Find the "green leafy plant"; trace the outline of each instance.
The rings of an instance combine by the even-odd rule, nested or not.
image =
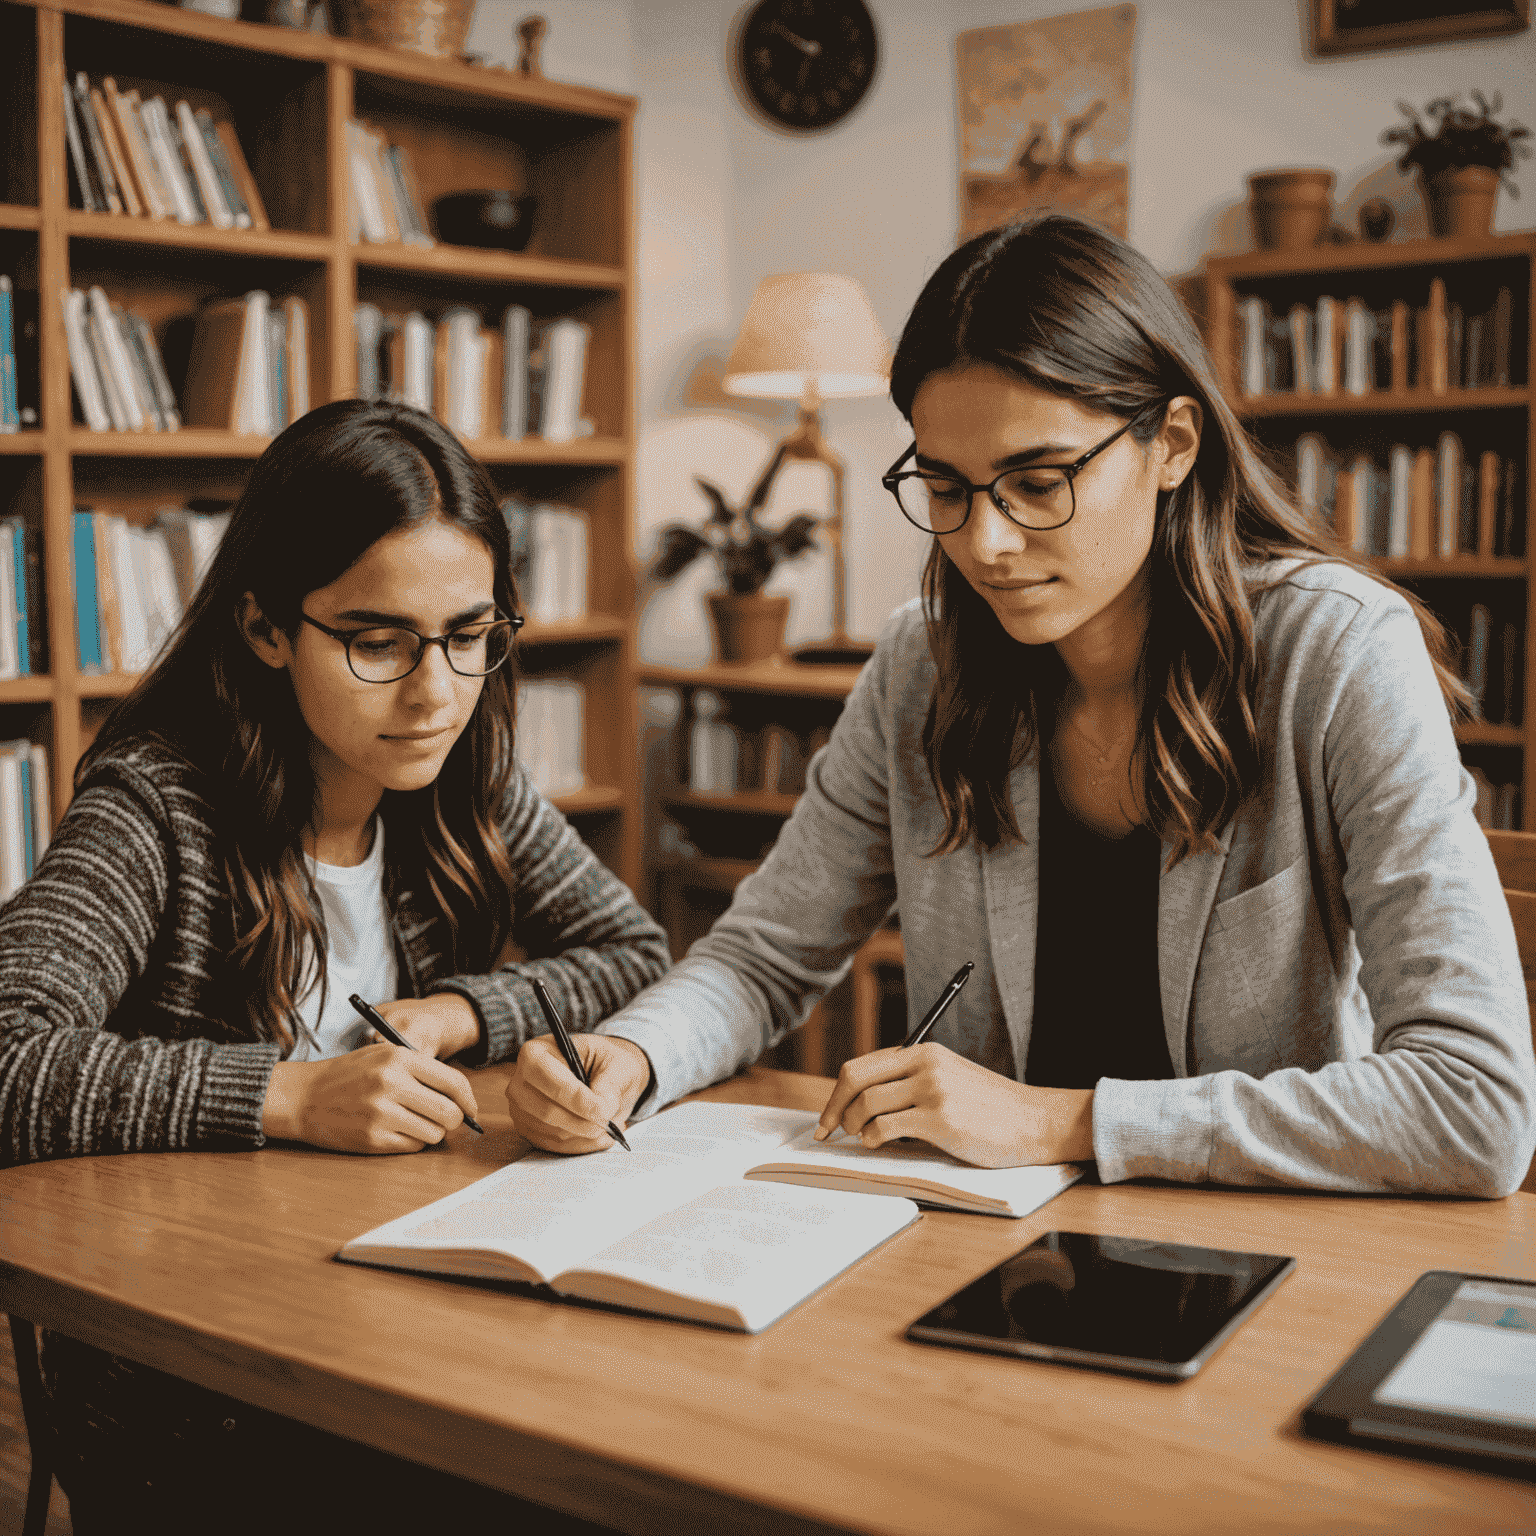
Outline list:
[[[700,530],[678,522],[661,529],[656,553],[646,575],[655,585],[670,581],[706,552],[714,556],[729,593],[748,596],[760,592],[779,563],[796,558],[815,547],[815,532],[819,519],[808,513],[797,513],[776,531],[768,528],[757,519],[782,460],[782,449],[777,453],[741,508],[731,508],[719,488],[698,476],[694,479],[711,503],[711,514]]]
[[[1431,134],[1416,110],[1403,101],[1396,104],[1409,122],[1390,127],[1381,134],[1381,142],[1403,146],[1396,168],[1404,172],[1417,165],[1426,180],[1443,171],[1476,165],[1499,172],[1501,181],[1515,197],[1519,190],[1509,174],[1516,159],[1529,156],[1532,150],[1522,141],[1530,136],[1530,129],[1517,123],[1501,124],[1493,117],[1502,107],[1502,96],[1496,92],[1491,102],[1476,90],[1471,94],[1478,111],[1462,106],[1458,96],[1438,97],[1425,105],[1424,114],[1435,127]]]

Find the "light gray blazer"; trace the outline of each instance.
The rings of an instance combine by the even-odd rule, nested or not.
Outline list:
[[[1140,1177],[1352,1191],[1500,1196],[1519,1188],[1536,1143],[1536,1080],[1529,1013],[1512,924],[1420,630],[1404,599],[1350,567],[1286,561],[1254,569],[1253,609],[1261,672],[1256,711],[1264,754],[1263,778],[1219,835],[1219,850],[1189,858],[1161,876],[1157,924],[1162,1011],[1173,1081],[1098,1081],[1093,1110],[1094,1153],[1104,1182]],[[599,1029],[634,1040],[649,1054],[657,1083],[641,1114],[742,1068],[779,1040],[845,972],[853,951],[895,906],[905,938],[908,1010],[919,1017],[964,959],[977,969],[932,1038],[1005,1075],[1022,1077],[1032,1021],[1038,891],[1039,776],[1035,759],[1015,770],[1010,789],[1024,842],[928,857],[944,826],[920,742],[934,671],[917,603],[893,615],[772,853],[689,957]],[[1116,935],[1100,934],[1104,963],[1114,964]]]

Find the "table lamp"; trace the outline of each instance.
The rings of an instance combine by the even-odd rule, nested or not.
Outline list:
[[[778,446],[748,500],[753,511],[760,509],[785,458],[826,464],[832,474],[832,511],[824,521],[832,562],[832,631],[825,641],[798,648],[792,655],[799,662],[829,664],[863,663],[874,647],[851,638],[846,632],[847,584],[844,545],[844,462],[827,445],[821,433],[820,406],[824,400],[884,394],[888,387],[890,349],[866,294],[856,280],[833,273],[794,273],[769,276],[759,282],[727,363],[723,386],[727,393],[743,397],[797,400],[798,424]]]

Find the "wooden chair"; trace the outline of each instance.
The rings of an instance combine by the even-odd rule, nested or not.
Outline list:
[[[1512,917],[1536,1034],[1536,833],[1489,831],[1487,835]],[[1536,1158],[1521,1187],[1523,1191],[1536,1193]]]

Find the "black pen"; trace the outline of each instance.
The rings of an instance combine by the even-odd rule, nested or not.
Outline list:
[[[381,1036],[390,1044],[412,1050],[418,1049],[370,1005],[357,994],[351,994],[348,1000],[356,1012]],[[484,1135],[483,1127],[472,1117],[465,1115],[463,1123],[476,1133]]]
[[[570,1071],[585,1086],[590,1087],[590,1080],[584,1064],[543,983],[535,977],[532,981],[532,986],[551,1032]],[[632,1150],[624,1136],[613,1122],[609,1121],[606,1126],[607,1133],[627,1152]]]
[[[910,1048],[922,1043],[964,986],[974,968],[974,962],[967,962],[960,967],[922,1021],[903,1041],[903,1048]]]

